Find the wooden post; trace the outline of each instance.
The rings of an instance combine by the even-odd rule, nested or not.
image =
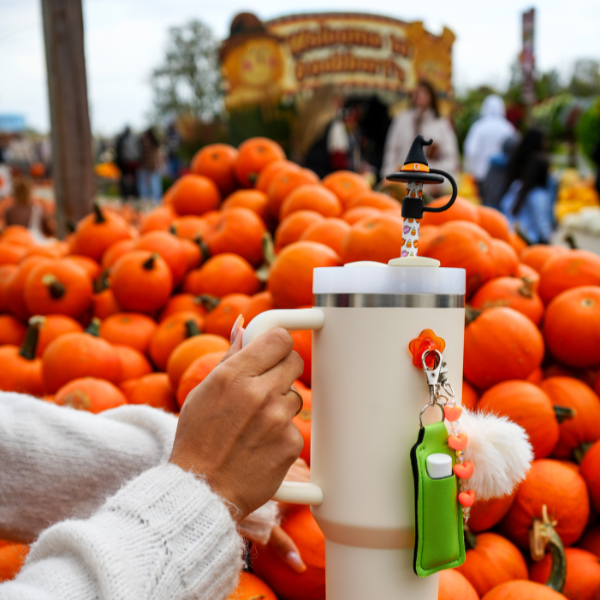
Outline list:
[[[88,106],[84,47],[82,0],[41,0],[43,18],[52,142],[52,163],[59,237],[63,237],[69,220],[75,221],[89,213],[95,196],[95,188],[92,153],[92,142]]]

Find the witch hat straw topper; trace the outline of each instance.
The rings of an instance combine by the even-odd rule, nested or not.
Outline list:
[[[402,168],[399,172],[385,176],[388,180],[406,182],[406,195],[402,202],[402,215],[404,219],[401,258],[418,256],[420,222],[424,212],[442,212],[451,207],[457,196],[457,184],[451,175],[443,171],[429,167],[423,148],[432,144],[433,140],[426,141],[422,135],[418,135],[414,140]],[[446,204],[440,207],[428,207],[424,205],[423,194],[423,184],[440,184],[444,182],[444,178],[448,179],[452,187],[452,196]]]

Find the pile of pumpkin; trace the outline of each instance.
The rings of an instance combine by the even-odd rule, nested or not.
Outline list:
[[[282,149],[269,139],[253,138],[236,148],[219,144],[207,146],[194,157],[190,172],[169,188],[161,204],[135,226],[108,207],[96,207],[66,240],[37,246],[24,228],[7,227],[0,237],[0,389],[28,393],[55,404],[96,412],[128,403],[143,403],[177,413],[191,390],[209,374],[229,347],[229,331],[240,313],[248,324],[256,314],[274,308],[298,308],[312,304],[312,269],[361,260],[386,262],[399,255],[403,224],[397,199],[371,189],[360,175],[339,171],[320,181],[314,173],[286,160]],[[474,410],[492,411],[518,422],[529,434],[536,458],[528,477],[510,497],[474,504],[469,525],[469,548],[464,566],[441,574],[440,599],[563,598],[593,600],[600,584],[600,525],[594,523],[600,503],[600,257],[585,251],[546,246],[526,246],[499,212],[458,199],[450,211],[426,214],[421,226],[419,254],[440,260],[442,266],[466,269],[468,313],[465,335],[463,404]],[[325,595],[324,539],[307,507],[290,507],[282,525],[300,549],[307,571],[295,574],[266,547],[251,551],[253,574],[243,574],[236,599],[318,600]],[[295,420],[306,442],[301,456],[310,464],[311,376],[311,333],[294,331],[295,347],[306,363],[299,387],[305,407]],[[0,577],[17,569],[25,549],[10,544],[0,550]]]

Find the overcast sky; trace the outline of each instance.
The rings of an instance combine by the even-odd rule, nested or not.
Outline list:
[[[542,0],[534,4],[517,0],[497,0],[493,2],[477,0],[424,0],[420,2],[391,2],[387,0],[234,0],[84,0],[85,44],[90,111],[94,133],[112,134],[127,123],[140,128],[146,123],[151,106],[151,92],[148,82],[151,69],[160,63],[165,46],[168,27],[196,18],[210,25],[218,37],[226,37],[232,17],[240,11],[252,11],[263,19],[306,11],[340,11],[369,12],[396,17],[408,21],[422,20],[429,31],[439,33],[445,24],[458,36],[454,46],[454,86],[459,90],[482,84],[502,87],[508,81],[510,65],[520,50],[521,36],[520,13],[534,5],[536,9],[536,52],[538,67],[543,71],[554,67],[567,74],[574,59],[583,57],[600,59],[600,2],[596,0]],[[0,0],[0,113],[24,113],[28,126],[44,131],[49,128],[40,0]]]

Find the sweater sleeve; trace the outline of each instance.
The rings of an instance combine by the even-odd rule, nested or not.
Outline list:
[[[228,511],[224,504],[202,480],[174,465],[164,464],[147,471],[127,484],[87,520],[67,520],[46,530],[34,544],[23,568],[15,580],[0,585],[0,600],[128,600],[134,598],[141,600],[183,599],[222,600],[234,589],[242,562],[242,544]]]

